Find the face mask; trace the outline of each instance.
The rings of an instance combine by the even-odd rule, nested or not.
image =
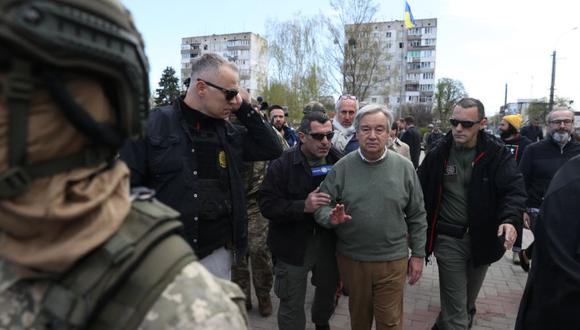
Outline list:
[[[570,133],[568,132],[553,132],[551,135],[555,142],[560,143],[558,144],[562,144],[567,143],[570,137]]]

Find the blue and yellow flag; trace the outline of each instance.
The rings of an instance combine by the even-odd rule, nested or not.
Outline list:
[[[404,23],[405,28],[410,29],[410,28],[414,28],[416,25],[416,23],[412,14],[410,6],[406,0],[405,12]]]

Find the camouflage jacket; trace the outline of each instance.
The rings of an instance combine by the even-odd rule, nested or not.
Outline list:
[[[144,318],[138,329],[248,329],[248,321],[244,303],[245,299],[243,294],[237,286],[231,282],[215,278],[199,262],[192,262],[184,268],[166,288]],[[0,329],[31,329],[40,313],[40,304],[42,300],[42,294],[48,283],[46,280],[26,281],[19,281],[8,269],[4,261],[0,259]]]

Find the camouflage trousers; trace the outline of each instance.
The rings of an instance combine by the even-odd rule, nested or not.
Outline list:
[[[257,297],[269,296],[273,283],[273,269],[271,253],[267,245],[268,221],[261,214],[257,205],[253,205],[248,208],[248,232],[249,254],[241,263],[232,267],[232,281],[240,286],[248,300],[251,296],[251,280],[252,280]],[[252,279],[250,279],[250,272],[249,265],[251,265],[251,274]]]

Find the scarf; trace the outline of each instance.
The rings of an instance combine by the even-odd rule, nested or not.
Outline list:
[[[129,195],[129,171],[124,163],[118,161],[110,167],[104,164],[88,168],[78,168],[34,180],[24,193],[10,200],[0,200],[0,260],[10,265],[10,269],[22,277],[42,277],[65,272],[78,260],[108,239],[121,225],[131,207]],[[27,159],[31,164],[75,153],[90,145],[90,141],[75,129],[62,114],[46,91],[39,90],[34,93],[28,118]],[[99,122],[113,122],[111,107],[99,83],[95,81],[82,79],[71,79],[65,85],[78,104]],[[7,152],[8,146],[8,116],[3,100],[0,99],[0,173],[8,168]]]
[[[349,141],[351,140],[355,133],[355,129],[353,125],[347,128],[343,127],[335,116],[333,120],[333,125],[335,129],[334,132],[334,136],[332,140],[332,145],[343,153]]]

